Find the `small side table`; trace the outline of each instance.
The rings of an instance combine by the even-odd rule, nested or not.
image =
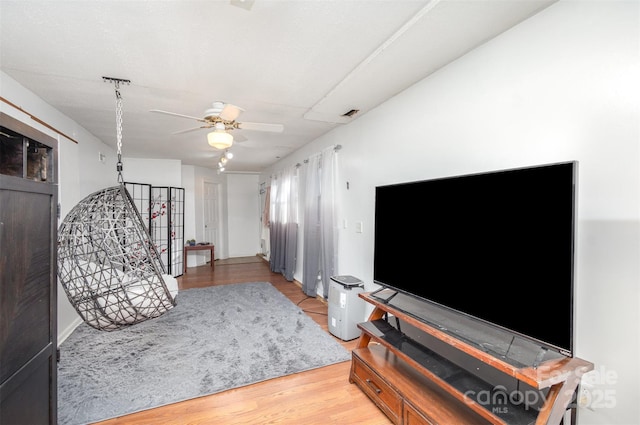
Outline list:
[[[187,272],[187,255],[188,251],[192,251],[209,250],[211,258],[211,268],[214,269],[215,258],[214,255],[214,245],[185,245],[183,254],[184,264],[184,274],[188,273]]]

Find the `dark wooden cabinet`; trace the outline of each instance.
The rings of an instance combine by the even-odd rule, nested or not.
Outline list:
[[[33,425],[57,423],[56,375],[57,305],[56,291],[57,285],[56,268],[57,190],[55,167],[57,160],[57,141],[50,137],[4,114],[0,114],[0,403],[0,425],[26,424]]]

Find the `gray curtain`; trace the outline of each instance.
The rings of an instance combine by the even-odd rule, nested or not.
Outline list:
[[[318,292],[318,284],[322,284],[322,295],[328,299],[329,278],[334,275],[337,267],[337,257],[336,194],[337,153],[334,147],[329,147],[319,154],[308,159],[305,176],[304,231],[303,290],[306,295],[315,297]]]
[[[272,272],[281,273],[288,281],[293,281],[296,264],[298,223],[298,183],[296,167],[292,167],[278,173],[272,177],[270,193],[269,233],[270,243],[270,268]]]

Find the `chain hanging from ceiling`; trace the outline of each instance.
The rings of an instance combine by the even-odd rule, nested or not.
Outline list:
[[[124,184],[122,174],[122,98],[118,89],[121,83],[130,84],[128,80],[103,77],[103,80],[115,83],[116,101],[117,157],[118,186],[110,187],[91,194],[78,203],[66,216],[58,231],[58,275],[68,299],[85,322],[96,329],[109,331],[123,328],[162,315],[175,306],[178,287],[176,278],[166,273],[159,254],[129,193]]]

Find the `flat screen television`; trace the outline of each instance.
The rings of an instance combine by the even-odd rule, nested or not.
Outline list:
[[[373,281],[382,287],[414,296],[521,336],[540,345],[568,356],[573,356],[575,199],[578,161],[566,162],[380,186],[375,191],[374,259]]]

